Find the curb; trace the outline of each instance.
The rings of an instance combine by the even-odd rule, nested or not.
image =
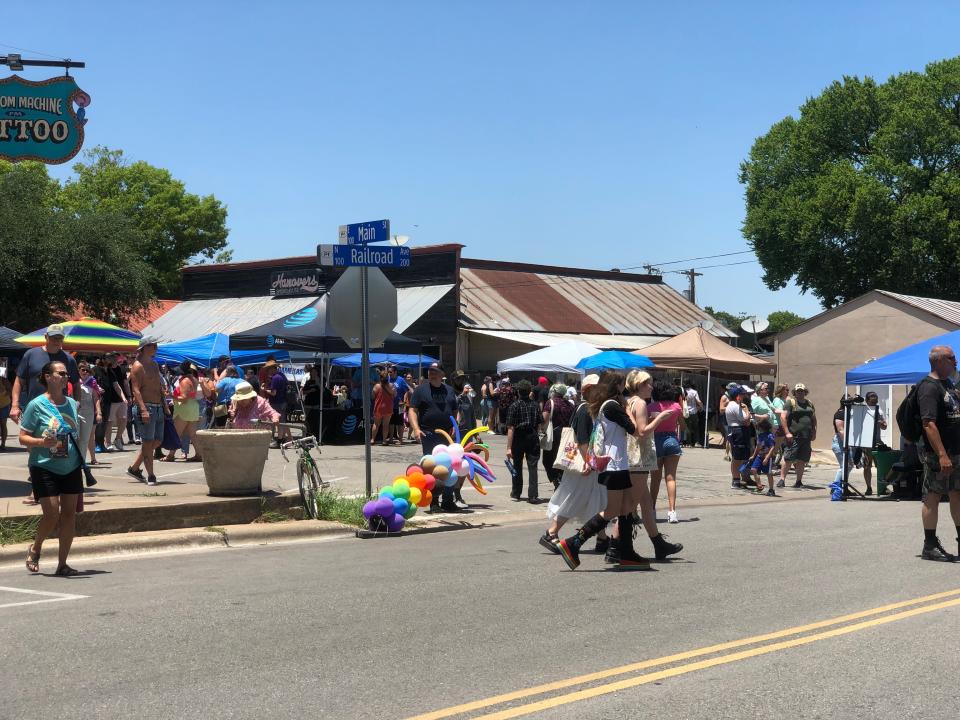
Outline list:
[[[349,536],[351,528],[333,522],[317,521],[288,521],[290,522],[237,525],[229,525],[220,527],[179,529],[150,532],[137,532],[75,538],[70,555],[71,559],[123,555],[148,552],[160,552],[211,547],[239,547],[322,537]],[[25,558],[26,546],[22,543],[0,547],[0,567],[22,564]],[[57,554],[58,542],[55,537],[44,542],[43,558],[53,558]]]

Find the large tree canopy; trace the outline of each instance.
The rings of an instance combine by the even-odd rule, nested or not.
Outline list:
[[[53,318],[62,318],[82,306],[88,314],[105,319],[117,318],[120,322],[147,307],[153,296],[150,286],[150,270],[135,250],[137,231],[128,219],[113,213],[91,212],[67,213],[55,208],[58,186],[47,177],[45,167],[25,165],[0,167],[0,256],[5,260],[0,275],[0,324],[11,324],[26,333],[46,324]]]
[[[129,219],[139,231],[136,248],[153,272],[151,283],[156,296],[166,298],[177,297],[180,292],[180,267],[192,259],[214,259],[227,245],[226,207],[212,195],[200,196],[187,192],[183,183],[173,178],[170,172],[141,161],[126,163],[120,150],[97,147],[85,153],[86,161],[73,165],[76,177],[65,184],[60,195],[64,209],[76,212],[103,211],[120,215]]]
[[[764,283],[771,289],[781,289],[793,278],[802,290],[812,292],[828,308],[876,288],[949,299],[960,299],[960,57],[928,65],[924,73],[906,72],[880,84],[869,78],[846,77],[802,105],[799,119],[787,116],[754,143],[748,160],[741,165],[740,180],[746,187],[746,217],[742,230],[764,269]]]

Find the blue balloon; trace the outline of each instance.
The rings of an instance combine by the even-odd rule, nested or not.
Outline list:
[[[394,499],[394,495],[391,487],[387,487],[380,490],[379,495],[380,498],[388,498],[392,500]]]
[[[452,487],[456,485],[458,480],[457,473],[451,471],[448,476],[444,481],[444,487]]]
[[[410,506],[409,502],[405,499],[400,498],[396,498],[393,502],[393,506],[396,514],[405,515]]]

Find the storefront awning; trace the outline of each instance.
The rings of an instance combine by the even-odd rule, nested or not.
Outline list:
[[[143,334],[156,336],[161,343],[180,342],[213,333],[234,334],[261,326],[302,309],[317,300],[317,296],[304,296],[292,298],[275,298],[271,296],[247,297],[193,300],[184,301],[173,307],[165,314],[143,329]],[[394,332],[402,333],[411,326],[453,288],[453,284],[407,287],[397,289],[398,321]]]
[[[468,332],[497,338],[508,341],[525,344],[537,347],[548,347],[575,340],[583,342],[603,350],[610,349],[633,350],[640,349],[662,341],[666,337],[647,335],[613,335],[578,333],[554,333],[527,331],[495,330],[463,328]]]

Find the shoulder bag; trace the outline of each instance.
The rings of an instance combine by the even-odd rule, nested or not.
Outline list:
[[[584,462],[577,443],[575,433],[573,426],[573,417],[587,403],[582,403],[574,412],[570,424],[562,429],[559,444],[558,452],[553,464],[553,469],[564,470],[569,470],[575,472],[582,472],[584,466]]]
[[[554,410],[553,400],[551,398],[550,403],[550,416],[544,432],[539,433],[539,443],[541,449],[548,452],[552,450],[553,446],[554,431],[552,417]]]

